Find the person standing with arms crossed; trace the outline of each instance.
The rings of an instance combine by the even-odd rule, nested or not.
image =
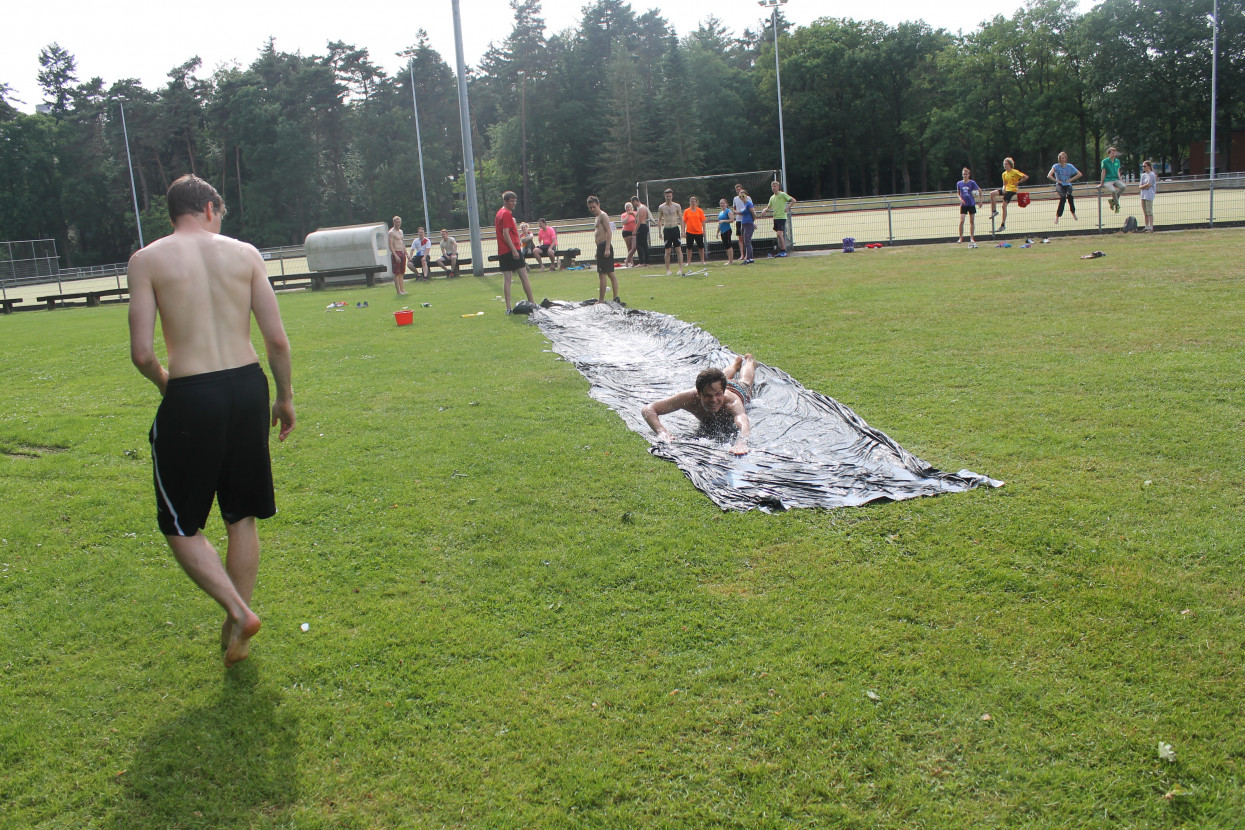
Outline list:
[[[686,231],[687,249],[687,267],[690,271],[693,248],[699,248],[702,268],[707,266],[704,228],[706,219],[705,213],[699,206],[698,197],[692,196],[689,200],[689,208],[683,211],[682,219]]]
[[[256,521],[276,514],[268,441],[270,425],[280,424],[279,440],[284,441],[295,426],[290,348],[263,259],[253,246],[219,234],[226,207],[214,187],[194,175],[177,178],[167,192],[167,204],[174,231],[132,255],[128,269],[130,300],[128,315],[131,357],[136,368],[159,389],[162,398],[150,432],[158,524],[184,572],[227,612],[220,636],[226,668],[248,657],[251,640],[262,624],[250,607],[260,558]],[[202,532],[216,498],[229,535],[225,563]],[[268,383],[251,340],[251,316],[259,327],[276,387],[276,401],[269,407]],[[160,320],[169,366],[162,366],[153,346],[157,313]]]
[[[598,302],[605,302],[607,277],[612,288],[614,302],[620,302],[618,285],[614,270],[614,257],[612,247],[613,224],[608,214],[601,208],[598,197],[594,195],[587,198],[587,206],[591,214],[595,217],[594,228],[594,237],[596,244],[595,258],[599,277],[599,295]]]
[[[1056,190],[1060,198],[1057,208],[1055,221],[1057,225],[1065,209],[1065,202],[1074,221],[1077,219],[1073,195],[1073,188],[1072,183],[1083,175],[1077,168],[1069,163],[1067,153],[1062,151],[1058,154],[1057,162],[1048,173],[1048,178],[1055,183]]]
[[[1119,172],[1120,167],[1119,153],[1117,147],[1111,146],[1108,150],[1107,158],[1103,159],[1100,166],[1100,181],[1097,189],[1101,191],[1105,187],[1110,191],[1108,200],[1108,204],[1116,214],[1120,211],[1119,199],[1126,189],[1126,185],[1120,180]]]
[[[665,265],[667,269],[666,275],[671,275],[670,264],[671,250],[674,250],[677,262],[679,276],[683,275],[684,264],[681,240],[683,232],[683,219],[681,206],[673,201],[673,189],[665,189],[664,194],[664,201],[658,208],[658,222],[662,232],[663,238]]]
[[[392,225],[388,233],[388,244],[391,255],[391,263],[396,291],[399,296],[407,295],[404,289],[404,276],[406,268],[407,255],[405,249],[404,236],[401,230],[402,221],[400,216],[393,216]]]
[[[524,259],[522,254],[517,225],[513,215],[513,210],[517,203],[517,193],[507,190],[503,195],[503,205],[495,215],[495,232],[498,248],[499,265],[504,275],[503,290],[505,303],[508,314],[512,312],[511,296],[511,285],[513,273],[517,271],[527,299],[530,303],[535,304]]]
[[[737,183],[734,185],[735,195],[732,201],[732,209],[735,216],[735,235],[738,246],[740,263],[743,264],[745,259],[742,219],[745,205],[745,200],[743,196],[744,189],[741,184]]]
[[[1002,210],[1002,221],[997,232],[1005,231],[1007,218],[1008,204],[1019,192],[1019,186],[1030,178],[1025,174],[1015,169],[1012,157],[1006,157],[1004,161],[1003,184],[1002,188],[991,191],[990,196],[992,213],[991,219],[1000,212],[995,208],[996,202],[996,196],[1001,196],[1003,201]]]
[[[771,185],[772,195],[767,206],[762,212],[762,216],[768,213],[774,215],[773,225],[778,245],[778,251],[770,256],[779,257],[787,257],[786,227],[788,206],[794,204],[798,201],[781,190],[778,180],[772,180]]]

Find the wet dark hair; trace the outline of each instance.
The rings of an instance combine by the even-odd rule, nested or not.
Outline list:
[[[699,394],[703,394],[708,387],[716,383],[721,383],[725,392],[727,380],[723,370],[716,368],[710,368],[701,371],[696,377],[695,386],[696,390]]]
[[[166,195],[169,217],[174,223],[180,215],[194,215],[203,213],[207,204],[211,203],[217,211],[223,215],[225,211],[223,199],[213,186],[204,180],[192,174],[186,174],[175,180],[169,188]]]

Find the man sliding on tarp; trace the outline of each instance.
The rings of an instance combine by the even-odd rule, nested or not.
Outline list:
[[[728,430],[733,423],[738,430],[738,437],[730,452],[736,455],[748,453],[747,442],[751,427],[746,408],[754,396],[755,358],[750,354],[737,358],[725,371],[715,368],[705,369],[698,374],[694,388],[644,406],[641,415],[662,441],[670,441],[673,437],[660,420],[659,416],[682,410],[694,415],[708,431],[716,432]]]

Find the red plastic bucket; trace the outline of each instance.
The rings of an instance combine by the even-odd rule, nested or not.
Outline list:
[[[395,319],[397,326],[405,326],[413,324],[413,310],[400,310],[394,312]]]

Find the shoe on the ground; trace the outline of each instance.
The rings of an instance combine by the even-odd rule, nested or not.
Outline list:
[[[626,303],[621,300],[620,297],[615,296],[612,301],[617,304],[623,307],[627,307]]]
[[[974,249],[978,248],[978,244],[974,242],[970,242],[967,248]]]
[[[780,258],[784,258],[788,256],[788,252],[786,251],[781,251],[776,255]]]

